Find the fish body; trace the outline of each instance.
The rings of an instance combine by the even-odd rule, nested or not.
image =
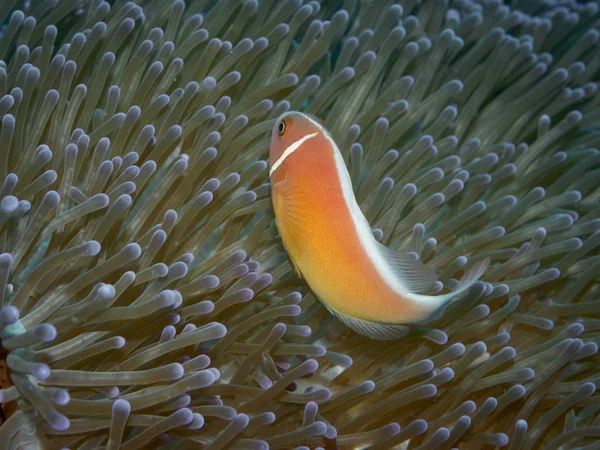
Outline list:
[[[418,294],[432,288],[436,280],[435,273],[412,254],[394,252],[378,242],[374,237],[370,226],[355,198],[350,177],[343,158],[336,144],[324,126],[312,117],[298,112],[288,112],[279,117],[272,132],[270,151],[270,175],[276,224],[284,245],[297,274],[305,279],[311,289],[326,307],[348,326],[361,334],[378,339],[393,339],[406,335],[407,329],[404,325],[424,320],[455,296],[467,289],[480,277],[487,264],[482,262],[466,274],[459,288],[449,294],[437,296]]]

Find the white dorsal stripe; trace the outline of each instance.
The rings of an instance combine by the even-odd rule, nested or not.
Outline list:
[[[381,277],[388,286],[396,293],[406,298],[410,298],[419,303],[427,304],[431,302],[432,297],[413,294],[408,291],[398,279],[380,251],[377,247],[377,243],[373,235],[371,227],[356,200],[354,193],[350,176],[342,155],[334,140],[323,126],[310,118],[311,117],[304,116],[322,131],[333,149],[336,166],[341,188],[346,205],[350,212],[360,243],[366,254]]]
[[[315,132],[314,133],[308,134],[299,139],[286,148],[282,155],[278,158],[270,169],[269,176],[272,176],[275,171],[281,164],[305,142],[310,139],[316,136],[319,133]]]

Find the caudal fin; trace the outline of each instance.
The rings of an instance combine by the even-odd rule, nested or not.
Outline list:
[[[423,320],[434,318],[436,312],[446,303],[458,295],[470,288],[484,273],[490,262],[490,258],[486,259],[477,263],[468,271],[463,276],[457,289],[450,293],[437,296],[431,296],[413,293],[406,294],[406,297],[419,305],[422,315],[404,324],[374,322],[351,317],[345,315],[336,311],[332,308],[323,303],[329,311],[347,326],[362,335],[379,340],[390,340],[402,338],[407,335],[410,330],[409,324]]]
[[[483,260],[477,263],[470,269],[464,274],[460,281],[458,288],[451,293],[455,296],[463,292],[471,287],[474,283],[480,279],[487,269],[490,263],[490,258],[488,257]]]
[[[478,281],[487,269],[490,263],[490,258],[485,258],[485,259],[477,263],[462,276],[458,288],[451,292],[446,294],[431,296],[419,294],[408,294],[407,297],[422,307],[424,316],[430,315],[450,301],[473,286],[474,283]]]

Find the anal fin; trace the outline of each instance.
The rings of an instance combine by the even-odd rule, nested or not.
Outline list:
[[[378,340],[396,340],[404,337],[409,333],[410,329],[407,325],[383,323],[361,320],[344,315],[326,306],[327,309],[337,318],[349,328],[361,335]]]

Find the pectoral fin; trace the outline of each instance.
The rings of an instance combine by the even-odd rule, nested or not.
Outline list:
[[[311,223],[314,216],[309,197],[301,186],[291,186],[288,178],[274,185],[273,190],[273,198],[276,222],[277,227],[296,273],[300,276],[302,276],[297,264],[298,259],[301,257],[307,241],[311,239]]]
[[[302,275],[302,274],[299,268],[294,261],[290,258],[291,263],[294,269],[294,271],[297,277],[301,279],[303,278]]]

